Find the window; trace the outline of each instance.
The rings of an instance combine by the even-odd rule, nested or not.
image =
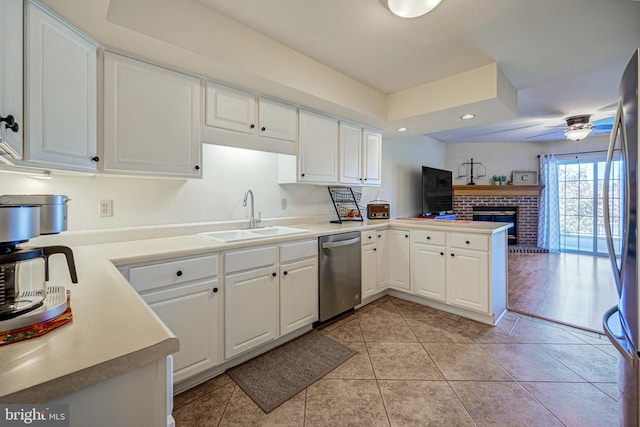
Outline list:
[[[574,160],[560,160],[558,167],[559,204],[560,212],[560,250],[567,252],[580,252],[603,255],[608,253],[604,226],[603,207],[603,194],[605,159]],[[610,213],[614,243],[620,246],[622,226],[622,161],[613,161],[610,182]]]

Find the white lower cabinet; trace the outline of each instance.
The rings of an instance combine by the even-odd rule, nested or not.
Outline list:
[[[219,310],[220,294],[217,279],[194,284],[182,286],[174,289],[144,295],[144,299],[165,324],[178,338],[180,342],[180,350],[174,356],[174,381],[178,382],[205,369],[219,364],[218,324],[217,317]]]
[[[376,293],[378,278],[378,270],[377,249],[373,231],[361,232],[361,298],[364,299],[373,295]]]
[[[276,246],[270,246],[232,251],[225,254],[225,359],[228,359],[262,344],[279,337],[278,308],[278,270],[276,262]]]
[[[412,230],[411,235],[411,282],[413,291],[416,295],[443,302],[446,302],[446,257],[445,236],[445,232],[435,231]]]
[[[412,231],[411,273],[413,290],[416,295],[457,307],[486,315],[495,317],[500,315],[506,307],[506,231],[491,235],[472,233],[450,232],[416,229]]]
[[[280,245],[280,335],[284,335],[305,326],[309,325],[318,320],[318,253],[317,240],[286,244]]]
[[[377,281],[377,292],[387,289],[389,285],[390,268],[389,267],[389,246],[388,242],[389,230],[376,230],[376,247],[378,268],[377,269],[378,276]]]
[[[410,233],[407,229],[392,229],[388,230],[389,282],[389,287],[403,291],[411,291],[410,268]]]
[[[180,349],[174,356],[173,372],[175,383],[221,363],[220,340],[221,336],[220,319],[221,309],[221,292],[218,281],[219,258],[217,254],[197,257],[165,260],[157,262],[120,268],[133,286],[168,328],[176,335],[180,342]]]
[[[361,296],[363,300],[384,290],[388,287],[389,279],[389,261],[387,245],[388,234],[388,230],[373,230],[362,232],[361,238]]]
[[[450,247],[447,259],[447,303],[481,312],[488,312],[489,308],[489,257],[486,251],[463,249],[454,247]]]

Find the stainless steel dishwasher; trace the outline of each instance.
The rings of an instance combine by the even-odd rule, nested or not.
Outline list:
[[[323,236],[319,237],[319,321],[324,322],[353,308],[361,302],[361,242],[360,231]]]

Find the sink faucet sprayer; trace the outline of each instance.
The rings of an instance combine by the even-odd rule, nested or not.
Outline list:
[[[255,218],[254,213],[254,195],[251,189],[250,189],[245,192],[244,196],[243,207],[247,207],[247,199],[250,194],[251,198],[251,204],[250,211],[251,215],[249,221],[249,228],[252,229],[256,228],[256,224],[261,222],[261,214],[259,211],[259,218],[257,219]]]

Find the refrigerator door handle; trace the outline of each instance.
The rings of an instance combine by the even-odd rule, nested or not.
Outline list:
[[[623,328],[622,332],[623,336],[617,336],[611,329],[609,325],[609,319],[619,311],[618,306],[614,306],[606,311],[603,316],[602,321],[603,325],[603,329],[605,333],[611,342],[614,346],[629,363],[635,368],[637,363],[637,359],[621,342],[622,339],[628,343],[629,341]]]
[[[609,190],[611,169],[615,147],[615,143],[622,125],[622,99],[620,99],[618,105],[615,118],[611,132],[604,172],[603,189],[603,216],[607,247],[614,274],[615,284],[620,297],[622,294],[622,289],[621,272],[623,268],[624,259],[620,261],[622,265],[618,266],[617,261],[612,234],[610,214],[610,197]],[[624,257],[627,241],[626,236],[621,236],[623,239],[623,248],[621,256]],[[626,208],[627,200],[623,200]],[[623,156],[626,154],[623,146]]]

